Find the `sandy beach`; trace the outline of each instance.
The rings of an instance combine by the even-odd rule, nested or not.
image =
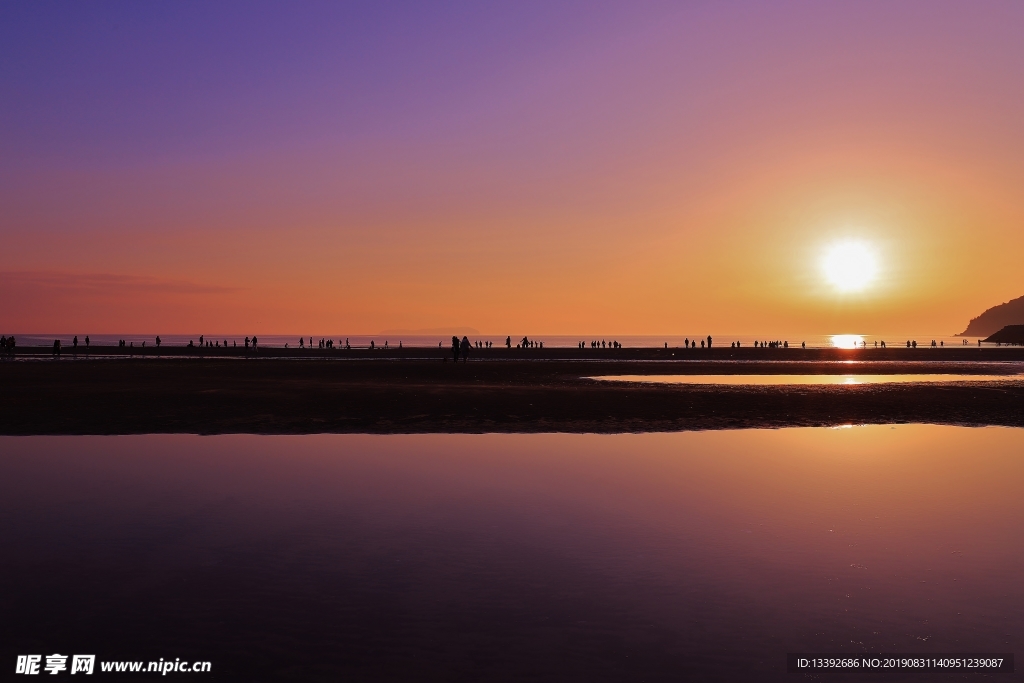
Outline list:
[[[262,348],[256,358],[231,349],[201,355],[180,349],[135,349],[132,357],[118,349],[93,348],[90,357],[65,353],[59,361],[19,351],[19,360],[0,363],[6,399],[0,418],[0,433],[8,435],[58,434],[225,433],[631,432],[887,423],[1024,426],[1024,383],[1005,376],[1020,371],[1024,350],[1006,348],[847,350],[716,349],[692,352],[676,349],[573,350],[567,349],[475,351],[467,363],[454,364],[435,349],[305,351]],[[663,385],[594,381],[591,376],[687,374],[847,374],[937,373],[992,376],[992,382],[839,386],[741,386]]]

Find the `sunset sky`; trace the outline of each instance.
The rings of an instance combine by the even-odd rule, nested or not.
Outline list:
[[[0,332],[357,334],[466,325],[493,334],[755,334],[773,338],[805,334],[953,334],[987,307],[1024,294],[1024,2],[923,3],[649,2],[77,3],[7,2],[0,10]],[[876,277],[855,292],[835,288],[821,266],[832,244],[861,244],[876,257]]]

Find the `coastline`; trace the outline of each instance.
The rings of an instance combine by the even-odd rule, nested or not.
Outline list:
[[[1024,349],[710,349],[679,358],[680,349],[614,349],[474,350],[468,363],[442,362],[437,349],[364,350],[293,353],[261,349],[258,356],[187,357],[164,348],[122,357],[94,347],[91,357],[49,359],[47,355],[17,354],[34,362],[0,362],[0,378],[5,400],[0,416],[0,435],[64,435],[166,433],[215,434],[569,432],[607,433],[900,423],[1024,426],[1024,381],[1002,379],[998,373],[1020,372]],[[603,382],[587,376],[626,374],[839,374],[845,372],[880,374],[917,373],[994,374],[992,382],[914,384],[755,386],[685,385]]]

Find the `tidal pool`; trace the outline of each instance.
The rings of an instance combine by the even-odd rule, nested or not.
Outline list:
[[[1020,374],[950,374],[777,374],[663,375],[621,375],[597,376],[589,378],[595,380],[621,382],[637,382],[663,384],[686,384],[748,386],[799,385],[840,385],[906,383],[992,382],[997,381],[1020,381],[1024,376]]]
[[[18,654],[96,653],[98,660],[208,659],[213,669],[195,680],[538,680],[565,681],[794,680],[785,672],[786,652],[1014,652],[1024,641],[1024,431],[1020,429],[900,426],[608,435],[415,435],[0,437],[0,656],[12,667]],[[959,680],[964,674],[926,673],[920,680]]]

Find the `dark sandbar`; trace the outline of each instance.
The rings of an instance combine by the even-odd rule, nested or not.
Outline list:
[[[1024,382],[1006,381],[1003,375],[1021,372],[1023,349],[762,350],[758,349],[668,350],[657,349],[583,350],[568,349],[475,351],[468,363],[441,362],[443,350],[429,349],[326,351],[262,350],[256,358],[232,349],[187,355],[180,349],[162,349],[160,359],[147,347],[147,355],[117,356],[117,349],[93,349],[91,358],[66,352],[58,362],[44,353],[29,361],[19,349],[19,360],[0,362],[0,381],[4,398],[0,421],[1,434],[261,433],[586,432],[630,432],[893,423],[1024,426]],[[850,372],[865,374],[918,373],[993,374],[992,382],[834,386],[731,386],[665,385],[601,382],[586,378],[593,375],[778,373],[795,374]]]

